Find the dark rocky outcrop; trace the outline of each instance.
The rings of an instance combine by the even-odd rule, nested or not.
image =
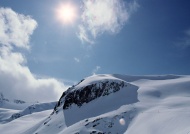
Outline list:
[[[81,107],[84,103],[88,103],[93,100],[102,96],[108,96],[108,95],[118,91],[123,88],[127,86],[127,84],[123,81],[113,81],[107,80],[91,84],[81,88],[74,90],[78,84],[70,88],[65,92],[62,95],[60,99],[56,105],[54,109],[56,111],[58,106],[59,107],[62,103],[63,105],[63,109],[69,109],[72,104],[76,105],[79,107]]]

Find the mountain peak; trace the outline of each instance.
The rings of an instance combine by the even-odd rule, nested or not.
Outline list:
[[[66,123],[67,125],[71,125],[76,122],[86,118],[88,118],[93,115],[94,116],[96,116],[105,112],[118,109],[121,105],[134,103],[138,101],[137,96],[137,90],[138,88],[136,86],[132,85],[121,79],[114,77],[110,75],[94,75],[84,79],[76,85],[75,85],[70,88],[65,92],[63,94],[56,106],[55,108],[55,112],[59,112],[60,109],[63,109],[65,117]],[[92,109],[87,113],[86,114],[86,109]],[[79,114],[82,116],[77,116]],[[115,100],[115,102],[112,101]],[[116,100],[119,99],[121,100]],[[72,121],[71,119],[72,116]]]

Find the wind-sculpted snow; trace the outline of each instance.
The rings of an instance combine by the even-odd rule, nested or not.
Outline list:
[[[81,107],[84,103],[88,103],[93,100],[102,96],[107,96],[112,93],[114,93],[125,87],[127,87],[127,84],[123,81],[119,82],[121,81],[115,82],[117,81],[103,81],[101,82],[92,84],[85,87],[81,88],[77,90],[75,90],[67,94],[67,96],[65,98],[65,102],[63,106],[63,109],[69,109],[73,104],[79,106],[77,107]]]
[[[123,106],[118,109],[95,117],[87,118],[72,125],[62,131],[61,130],[61,134],[64,134],[73,132],[73,134],[123,134],[129,126],[129,125],[131,122],[135,117],[138,112],[138,110],[132,105],[128,105],[130,106]],[[123,120],[123,123],[121,123],[121,120]]]
[[[53,112],[50,114],[51,110],[46,112],[43,110],[39,112],[28,114],[14,120],[0,125],[0,132],[7,134],[15,133],[20,134],[100,134],[139,134],[137,133],[146,134],[189,134],[190,130],[189,126],[190,122],[190,76],[160,75],[162,76],[131,76],[114,74],[116,75],[94,75],[84,79],[77,84],[71,87],[63,93],[60,99],[54,108]],[[17,111],[13,111],[8,109],[0,108],[0,118],[4,119],[15,113],[20,113]],[[4,100],[4,107],[10,103]],[[17,105],[25,105],[20,103],[13,103]]]
[[[88,78],[82,81],[76,85],[70,88],[65,92],[63,94],[61,98],[57,104],[55,108],[55,112],[58,112],[58,107],[62,107],[64,115],[65,115],[65,119],[67,126],[69,126],[83,119],[93,117],[114,110],[118,109],[119,107],[123,105],[136,103],[138,101],[137,96],[137,91],[138,87],[128,83],[127,82],[117,78],[109,77],[102,79],[103,78],[97,76],[96,79],[91,80],[91,78]]]

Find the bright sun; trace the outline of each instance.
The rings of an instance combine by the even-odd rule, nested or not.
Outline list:
[[[62,4],[57,8],[56,13],[59,20],[65,24],[69,24],[74,22],[76,19],[77,15],[76,11],[76,7],[70,3],[65,3],[63,4]]]

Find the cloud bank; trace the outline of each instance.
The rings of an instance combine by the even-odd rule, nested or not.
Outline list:
[[[79,31],[78,36],[81,40],[83,43],[84,41],[92,44],[93,42],[92,40],[96,38],[98,36],[104,33],[116,34],[122,29],[124,25],[128,20],[132,12],[134,12],[138,7],[139,6],[136,1],[133,1],[129,3],[127,3],[122,0],[83,0],[83,10],[81,18],[82,18],[82,23],[79,27]]]
[[[24,56],[20,52],[15,52],[14,48],[20,48],[29,49],[29,45],[30,37],[37,26],[37,22],[29,16],[22,15],[15,12],[9,8],[0,8],[0,90],[7,98],[20,99],[27,101],[33,101],[48,102],[58,100],[63,91],[67,88],[64,84],[52,78],[46,79],[41,79],[37,78],[31,73],[29,68],[25,64],[27,61]]]

